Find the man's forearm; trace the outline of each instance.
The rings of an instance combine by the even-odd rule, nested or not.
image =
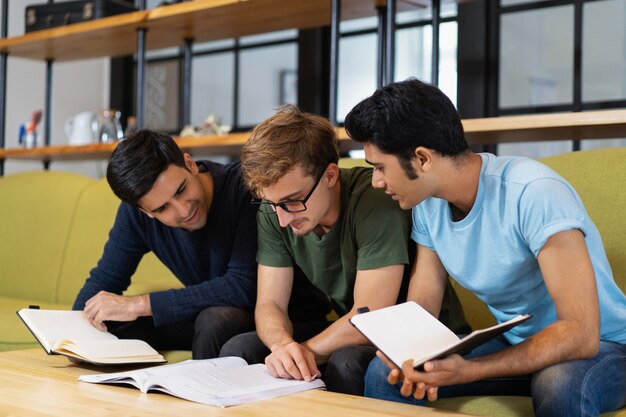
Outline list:
[[[310,339],[303,344],[315,353],[318,363],[324,363],[331,354],[341,348],[350,345],[360,345],[369,344],[368,340],[364,337],[353,327],[349,321],[350,315],[346,315],[335,322],[319,334]]]
[[[471,380],[478,380],[493,377],[512,376],[532,373],[554,364],[566,361],[592,357],[596,354],[599,344],[599,338],[594,338],[581,329],[577,322],[560,320],[554,323],[520,344],[494,354],[469,360],[473,365],[469,367],[473,374]]]
[[[274,305],[267,304],[265,305],[258,305],[255,310],[257,334],[266,346],[273,351],[276,347],[293,341],[293,328],[286,312]]]

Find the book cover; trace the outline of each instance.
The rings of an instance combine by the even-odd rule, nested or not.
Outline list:
[[[498,336],[530,318],[530,315],[520,315],[506,322],[484,329],[474,331],[461,339],[443,324],[415,302],[411,301],[401,304],[355,315],[349,320],[352,324],[398,367],[402,369],[402,364],[407,360],[412,359],[414,368],[419,369],[429,360],[440,359],[455,353],[463,355],[480,345]]]

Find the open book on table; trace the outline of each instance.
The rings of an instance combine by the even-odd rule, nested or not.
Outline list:
[[[141,340],[119,339],[114,335],[105,331],[100,331],[91,324],[84,315],[83,311],[23,309],[16,312],[48,354],[60,354],[94,364],[108,364],[161,363],[166,361],[160,354],[145,342]]]
[[[225,357],[216,359],[190,360],[179,363],[141,369],[134,371],[80,376],[79,381],[94,383],[119,384],[130,384],[143,392],[158,391],[190,401],[223,407],[283,396],[298,392],[326,387],[322,381],[316,378],[312,382],[275,378],[269,373],[264,364],[248,365],[244,359],[237,357]]]
[[[528,319],[530,315],[520,315],[510,320],[488,328],[474,331],[461,339],[443,324],[415,302],[410,301],[404,303],[374,311],[357,314],[350,319],[351,323],[400,369],[406,360],[413,359],[414,368],[421,368],[426,361],[440,359],[455,353],[464,355],[480,345],[496,337]]]

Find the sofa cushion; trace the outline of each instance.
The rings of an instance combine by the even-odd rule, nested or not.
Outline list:
[[[65,246],[71,227],[77,201],[87,185],[93,180],[84,176],[58,172],[36,172],[11,175],[0,179],[0,237],[0,265],[2,265],[2,276],[0,280],[0,295],[51,302],[56,302],[59,275],[62,265]]]

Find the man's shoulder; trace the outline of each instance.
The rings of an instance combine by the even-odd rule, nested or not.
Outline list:
[[[526,157],[485,155],[482,162],[487,164],[485,171],[486,176],[500,178],[503,183],[523,185],[527,185],[535,181],[543,179],[554,179],[565,182],[560,175],[547,166],[540,162]]]

